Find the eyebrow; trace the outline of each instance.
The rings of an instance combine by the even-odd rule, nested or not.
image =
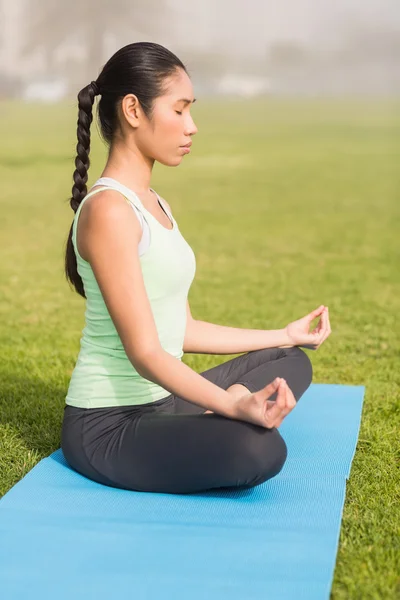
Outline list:
[[[192,102],[191,100],[184,98],[183,98],[176,101],[177,102],[182,102],[182,101],[186,104],[190,104],[191,102],[195,103],[197,99],[195,97]]]

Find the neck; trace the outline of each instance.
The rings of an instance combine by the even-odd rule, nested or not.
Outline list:
[[[108,159],[100,177],[110,177],[116,179],[139,195],[147,196],[154,196],[150,189],[150,185],[152,170],[154,164],[154,160],[144,156],[136,147],[129,147],[121,141],[111,147]]]

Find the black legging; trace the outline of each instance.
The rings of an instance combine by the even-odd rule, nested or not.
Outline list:
[[[245,421],[228,418],[217,413],[204,414],[207,409],[171,394],[163,399],[142,405],[84,409],[65,405],[61,446],[66,460],[74,470],[95,481],[109,486],[137,491],[172,493],[191,493],[217,488],[246,489],[262,483],[278,474],[286,461],[288,447],[275,426],[270,429]],[[312,382],[312,366],[308,355],[298,347],[285,348],[270,348],[247,352],[199,374],[225,390],[234,383],[241,383],[252,392],[258,391],[279,376],[285,378],[297,401]],[[276,400],[277,391],[270,398]]]

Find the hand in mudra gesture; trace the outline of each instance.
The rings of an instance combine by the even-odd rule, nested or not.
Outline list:
[[[262,426],[266,428],[279,427],[283,420],[293,409],[296,405],[296,400],[291,390],[284,379],[278,377],[263,388],[253,393],[245,394],[234,401],[232,418],[242,420]],[[274,401],[267,399],[277,390],[277,397]]]
[[[312,350],[316,350],[330,334],[331,330],[328,307],[321,305],[320,307],[300,319],[288,324],[285,329],[288,338],[291,344],[307,348]],[[311,333],[309,332],[309,328],[313,319],[320,315],[321,316],[318,323]]]

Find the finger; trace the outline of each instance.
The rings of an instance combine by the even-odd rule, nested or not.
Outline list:
[[[267,398],[275,392],[279,385],[279,378],[275,378],[275,380],[274,380],[268,384],[263,388],[260,389],[253,393],[253,396],[255,396],[256,400],[265,400],[265,398]]]
[[[314,335],[320,333],[323,324],[322,320],[322,316],[318,322],[317,326],[315,327],[311,333]]]
[[[285,407],[281,410],[280,414],[276,417],[273,423],[274,428],[275,427],[279,427],[279,426],[282,422],[287,414],[287,407],[286,403],[287,393],[287,384],[283,382],[282,383],[282,388],[284,391]]]
[[[296,403],[292,392],[289,386],[285,380],[283,380],[283,383],[285,391],[285,407],[282,411],[281,415],[278,418],[274,425],[275,427],[279,427],[279,426],[284,419],[291,411]],[[292,403],[294,399],[294,404]]]
[[[323,337],[323,333],[321,332],[317,332],[319,333],[311,333],[309,334],[308,343],[314,346],[316,346],[320,345],[321,342]]]
[[[325,309],[323,313],[322,312],[319,330],[317,334],[313,334],[315,335],[315,342],[319,345],[322,343],[326,336],[327,330],[327,315]]]
[[[291,410],[297,405],[297,402],[292,390],[288,387],[288,403],[290,407],[290,411]]]
[[[285,397],[286,393],[282,382],[279,387],[277,397],[275,402],[273,406],[267,411],[266,416],[270,427],[276,426],[275,424],[280,417],[285,406],[286,402]]]
[[[321,340],[320,343],[321,343],[328,337],[329,333],[329,327],[330,327],[329,323],[329,319],[328,310],[326,309],[323,314],[324,320],[324,326],[322,331],[323,335]]]
[[[284,393],[282,385],[280,380],[280,382],[276,399],[274,402],[266,400],[265,416],[268,423],[268,427],[274,427],[274,423],[282,412],[282,400],[284,400]]]
[[[263,388],[257,392],[256,393],[257,395],[261,395],[263,399],[267,398],[273,394],[277,389],[281,380],[278,376],[277,378],[268,384]]]
[[[318,347],[324,342],[326,338],[330,335],[331,331],[328,308],[326,307],[325,306],[324,315],[324,326],[322,330],[321,331],[321,336],[318,342]]]
[[[328,336],[331,332],[331,325],[329,321],[329,315],[327,310],[326,312],[326,325],[325,330],[324,337],[321,343],[325,341]]]
[[[297,403],[293,393],[287,383],[283,386],[286,388],[286,408],[281,415],[275,418],[270,427],[274,427],[278,428],[281,424],[284,419],[293,409]],[[285,379],[282,384],[283,385]]]
[[[324,305],[321,305],[316,309],[308,314],[309,321],[311,321],[315,318],[321,314],[324,309]]]
[[[285,417],[290,413],[294,406],[293,401],[294,397],[292,392],[288,384],[286,382],[285,384],[285,392],[286,392],[285,396],[286,404],[285,408],[283,412]]]
[[[314,335],[319,333],[325,335],[325,330],[327,329],[329,321],[328,311],[327,307],[324,307],[319,321],[317,325],[313,330],[311,333]]]
[[[324,311],[321,316],[321,321],[320,338],[320,343],[322,342],[327,330],[327,316],[326,311]]]
[[[331,327],[329,315],[329,312],[328,307],[326,311],[327,317],[328,331],[330,335],[331,332]]]

